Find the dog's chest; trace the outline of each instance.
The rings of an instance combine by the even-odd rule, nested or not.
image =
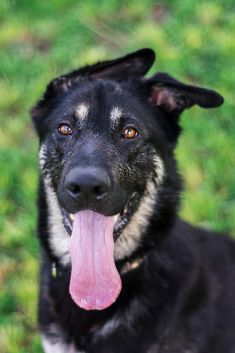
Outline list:
[[[63,340],[59,340],[55,342],[51,341],[50,339],[45,336],[42,336],[42,342],[43,348],[45,353],[87,353],[84,351],[78,351],[73,344],[66,344]]]
[[[88,353],[83,349],[77,349],[73,343],[67,344],[63,338],[63,334],[61,330],[57,325],[52,325],[49,332],[53,332],[52,338],[42,333],[42,342],[43,348],[45,353]],[[93,341],[99,341],[100,338],[103,339],[114,333],[114,332],[119,326],[121,324],[120,321],[115,318],[113,318],[100,327],[95,326],[91,329],[90,333],[93,337]]]

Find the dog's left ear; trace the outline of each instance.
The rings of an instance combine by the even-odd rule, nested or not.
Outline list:
[[[220,106],[223,102],[223,97],[215,91],[185,84],[175,79],[169,75],[165,73],[158,73],[150,78],[146,80],[150,90],[150,102],[154,105],[169,113],[179,114],[185,109],[189,108],[194,105],[197,105],[203,108],[212,108]]]

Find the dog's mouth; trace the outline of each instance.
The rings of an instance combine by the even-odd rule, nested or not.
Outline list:
[[[119,237],[126,226],[129,222],[132,215],[135,211],[138,205],[138,199],[139,201],[138,193],[134,192],[128,200],[124,208],[118,213],[114,215],[114,228],[113,233],[114,241],[116,241]],[[76,214],[67,212],[63,207],[62,209],[63,219],[64,225],[67,231],[71,236],[72,233],[73,225],[75,217],[75,215]]]
[[[128,223],[136,203],[136,195],[132,195],[123,210],[118,214],[111,216],[107,216],[92,210],[82,210],[73,214],[63,211],[64,224],[71,235],[69,249],[71,257],[71,265],[72,265],[69,290],[72,298],[77,305],[87,310],[101,310],[106,308],[115,302],[121,290],[121,281],[120,276],[116,268],[114,258],[114,243]]]

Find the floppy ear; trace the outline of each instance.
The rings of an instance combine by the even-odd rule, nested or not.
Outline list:
[[[169,75],[165,73],[158,73],[146,81],[150,88],[150,101],[152,104],[161,108],[165,111],[171,113],[180,113],[185,109],[189,108],[194,105],[197,105],[203,108],[212,108],[220,106],[223,102],[222,96],[215,91],[185,84],[175,79]]]
[[[165,73],[158,73],[145,81],[147,85],[148,98],[152,106],[160,108],[164,114],[158,117],[170,146],[174,147],[181,130],[179,123],[179,117],[181,112],[185,109],[189,108],[194,105],[197,105],[203,108],[213,108],[219,106],[223,103],[223,97],[214,91],[198,87],[185,84],[177,80]]]

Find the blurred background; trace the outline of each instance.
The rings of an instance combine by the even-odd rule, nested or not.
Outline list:
[[[35,235],[36,219],[36,192],[38,176],[37,156],[38,142],[30,121],[29,110],[42,93],[48,81],[56,76],[86,64],[115,57],[143,47],[151,47],[157,52],[157,60],[152,73],[156,71],[167,71],[177,78],[187,82],[218,90],[225,98],[225,103],[221,108],[212,110],[202,110],[196,107],[184,113],[181,121],[184,131],[176,152],[181,172],[185,177],[185,192],[182,198],[182,208],[181,215],[187,220],[195,224],[235,235],[235,120],[234,116],[235,60],[235,0],[215,0],[211,1],[185,0],[154,1],[150,0],[104,0],[98,1],[60,0],[41,1],[25,0],[1,0],[0,5],[0,220],[0,353],[38,353],[42,352],[37,330],[36,318],[37,314],[38,243]]]

